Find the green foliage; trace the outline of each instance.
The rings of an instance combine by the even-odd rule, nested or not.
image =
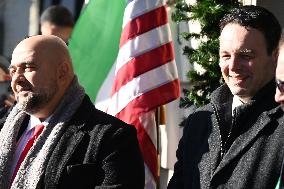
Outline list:
[[[197,0],[196,4],[190,5],[183,0],[177,0],[175,4],[175,10],[172,15],[172,19],[176,22],[198,21],[200,23],[201,29],[200,33],[190,33],[184,32],[180,35],[187,41],[188,41],[194,38],[200,41],[198,46],[195,50],[188,46],[184,46],[183,52],[188,58],[190,64],[197,64],[201,67],[203,71],[193,70],[188,71],[187,77],[193,86],[189,89],[185,89],[183,90],[185,97],[181,98],[180,106],[186,108],[193,104],[198,107],[204,105],[209,102],[210,96],[213,91],[214,90],[223,83],[223,82],[219,66],[219,42],[218,38],[220,34],[219,27],[219,21],[228,10],[234,7],[240,6],[238,0]]]

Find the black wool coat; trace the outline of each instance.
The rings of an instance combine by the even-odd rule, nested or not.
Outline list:
[[[232,101],[233,97],[229,89],[226,85],[219,87],[212,95],[211,102],[207,105],[198,109],[188,117],[182,138],[180,141],[177,152],[177,162],[174,169],[174,174],[169,183],[168,189],[197,189],[220,188],[247,189],[271,189],[275,188],[280,172],[284,151],[284,124],[283,113],[278,104],[274,102],[275,86],[273,81],[261,89],[250,103],[237,107],[234,111],[234,116],[232,116]]]

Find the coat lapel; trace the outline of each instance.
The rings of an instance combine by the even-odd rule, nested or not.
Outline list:
[[[77,126],[73,125],[69,125],[71,126],[68,126],[65,132],[58,143],[50,159],[47,167],[45,176],[45,180],[52,181],[49,183],[45,183],[47,189],[48,188],[55,188],[59,181],[60,176],[61,177],[65,167],[68,161],[74,153],[76,146],[80,143],[83,138],[85,134],[82,130],[80,130],[84,125]]]
[[[85,97],[81,105],[70,121],[65,128],[66,128],[55,149],[51,156],[47,166],[44,179],[45,181],[46,188],[56,188],[60,178],[61,178],[65,167],[68,162],[74,155],[76,151],[77,147],[82,140],[86,134],[86,129],[85,131],[86,124],[86,120],[90,119],[90,111],[93,106],[89,98]]]
[[[212,130],[213,128],[212,134],[209,138],[208,141],[210,152],[210,158],[211,174],[210,172],[211,177],[211,179],[214,173],[214,170],[217,168],[220,156],[221,146],[221,138],[220,131],[217,125],[217,120],[215,116],[214,115],[212,121],[213,125]]]
[[[240,135],[233,143],[228,151],[224,156],[217,168],[213,175],[215,175],[231,163],[235,161],[233,160],[240,154],[252,143],[259,133],[261,131],[267,126],[269,126],[269,122],[271,122],[270,116],[269,116],[267,112],[264,112],[250,129],[246,132]]]

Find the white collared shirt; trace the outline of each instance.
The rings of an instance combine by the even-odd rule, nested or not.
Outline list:
[[[234,95],[233,97],[232,108],[232,117],[233,115],[233,110],[237,107],[244,104],[244,102],[242,102],[238,96]]]

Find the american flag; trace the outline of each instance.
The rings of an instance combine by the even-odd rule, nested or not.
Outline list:
[[[125,9],[123,21],[123,27],[120,42],[120,48],[116,62],[115,76],[110,100],[107,112],[136,127],[141,150],[144,158],[146,179],[146,188],[154,188],[158,180],[157,135],[155,120],[155,112],[156,108],[173,100],[179,97],[180,92],[179,83],[176,66],[174,58],[173,47],[167,16],[166,4],[164,0],[129,0]]]

